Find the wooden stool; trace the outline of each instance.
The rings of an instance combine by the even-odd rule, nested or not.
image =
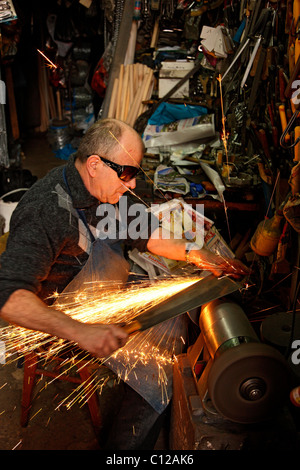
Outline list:
[[[27,426],[29,418],[30,411],[32,404],[32,395],[35,383],[36,376],[43,376],[50,377],[77,384],[86,383],[85,387],[87,399],[87,403],[89,410],[92,422],[96,435],[98,435],[102,425],[102,420],[98,398],[95,387],[93,387],[91,365],[90,361],[82,360],[77,360],[74,364],[79,376],[71,376],[66,372],[62,370],[62,362],[66,363],[66,358],[54,357],[46,360],[47,365],[54,361],[59,364],[51,371],[45,369],[41,367],[41,361],[38,353],[31,352],[24,355],[24,371],[23,386],[21,406],[21,426],[23,427]]]

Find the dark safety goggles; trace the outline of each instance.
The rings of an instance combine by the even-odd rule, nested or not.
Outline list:
[[[104,163],[109,167],[115,171],[120,179],[125,182],[128,182],[137,176],[137,175],[140,171],[140,168],[128,165],[120,165],[116,163],[106,159],[101,156],[99,156]]]

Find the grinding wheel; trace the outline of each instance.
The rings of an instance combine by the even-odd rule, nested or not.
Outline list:
[[[215,359],[209,373],[208,382],[208,392],[216,411],[228,420],[240,423],[254,423],[263,421],[271,417],[273,412],[280,406],[288,395],[289,383],[289,374],[288,367],[282,355],[276,350],[266,344],[258,343],[245,343],[228,349]]]

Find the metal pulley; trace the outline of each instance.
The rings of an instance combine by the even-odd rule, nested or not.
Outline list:
[[[202,307],[199,322],[201,334],[196,342],[188,352],[199,394],[205,411],[210,414],[220,415],[226,419],[239,423],[256,423],[269,419],[283,403],[288,396],[289,390],[289,371],[287,363],[279,351],[268,345],[261,343],[241,307],[230,301],[217,299]],[[202,351],[205,367],[199,379],[195,372],[195,366]]]

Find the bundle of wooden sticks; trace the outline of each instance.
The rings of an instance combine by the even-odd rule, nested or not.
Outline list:
[[[118,77],[114,79],[114,81],[111,98],[109,106],[108,117],[119,119],[133,126],[138,116],[144,112],[147,108],[143,103],[145,101],[150,99],[152,94],[154,82],[153,70],[145,65],[138,63],[125,65],[121,63]]]

